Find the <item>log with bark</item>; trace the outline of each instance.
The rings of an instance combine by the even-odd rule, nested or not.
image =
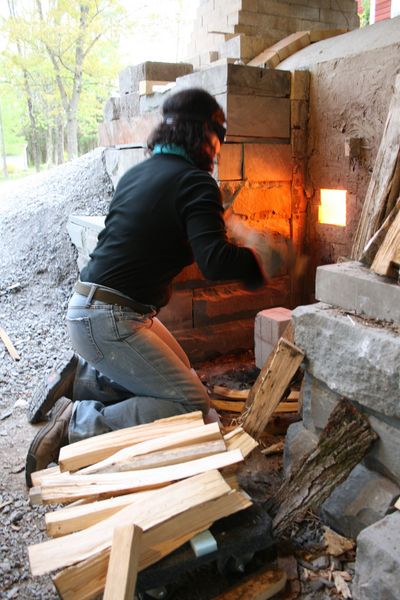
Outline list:
[[[378,437],[371,428],[367,417],[362,414],[347,400],[343,398],[332,412],[325,428],[322,432],[317,447],[298,465],[294,465],[288,477],[271,500],[268,510],[273,518],[273,526],[274,534],[278,537],[285,537],[294,523],[300,521],[310,509],[315,513],[336,487],[346,479],[351,471],[362,459],[371,445]]]

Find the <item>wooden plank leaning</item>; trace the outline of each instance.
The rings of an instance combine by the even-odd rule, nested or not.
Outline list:
[[[278,346],[270,363],[264,366],[255,385],[257,389],[250,406],[246,408],[241,417],[243,429],[249,433],[254,439],[258,440],[263,432],[270,418],[275,411],[285,392],[302,361],[304,356],[303,352],[293,344],[283,338],[278,341]]]
[[[392,207],[388,205],[389,196],[395,201],[400,191],[392,189],[393,185],[399,186],[398,178],[394,176],[398,159],[400,144],[400,75],[397,75],[394,84],[394,93],[392,97],[382,138],[367,191],[360,219],[353,243],[351,255],[354,260],[361,260],[366,246],[369,241],[378,230]]]

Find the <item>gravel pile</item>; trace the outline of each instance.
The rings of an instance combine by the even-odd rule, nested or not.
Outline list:
[[[43,537],[43,510],[29,507],[24,481],[24,468],[26,451],[37,428],[29,425],[26,415],[27,403],[33,390],[54,365],[70,348],[64,321],[65,312],[72,287],[77,278],[76,253],[65,228],[70,214],[97,215],[106,214],[112,194],[112,184],[105,170],[102,148],[56,168],[18,181],[0,184],[0,325],[8,334],[22,360],[14,362],[0,340],[0,582],[0,598],[57,598],[49,577],[30,579],[26,547]]]

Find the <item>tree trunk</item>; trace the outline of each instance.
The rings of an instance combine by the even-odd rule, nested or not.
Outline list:
[[[4,134],[2,117],[1,112],[1,107],[0,110],[0,133],[1,153],[2,159],[3,177],[8,178],[7,162],[6,157],[6,151],[5,147]]]
[[[47,168],[50,168],[54,163],[53,159],[54,153],[54,138],[53,136],[54,132],[53,127],[49,124],[47,129],[46,136],[46,164]]]
[[[78,134],[77,136],[78,129],[78,125],[76,115],[69,113],[67,119],[66,133],[67,137],[67,148],[68,158],[71,159],[78,157]]]
[[[273,523],[274,534],[278,537],[284,536],[294,522],[300,521],[309,510],[316,511],[337,486],[345,480],[351,471],[362,459],[370,446],[378,437],[370,426],[368,419],[363,415],[348,401],[343,398],[338,404],[332,413],[325,428],[321,434],[317,447],[295,468],[291,472],[271,501],[268,510],[274,518]]]
[[[56,141],[56,153],[57,157],[56,161],[58,165],[62,164],[64,161],[64,126],[62,118],[60,114],[57,118],[57,127],[56,132],[57,130]]]

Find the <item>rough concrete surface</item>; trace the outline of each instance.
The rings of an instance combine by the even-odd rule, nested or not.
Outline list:
[[[400,587],[400,511],[397,511],[362,531],[357,540],[356,575],[353,587],[353,596],[355,600],[398,600]]]
[[[346,537],[355,538],[362,530],[383,518],[400,494],[400,488],[393,482],[359,464],[352,471],[347,479],[341,485],[337,487],[321,507],[321,518],[333,529]]]
[[[0,326],[6,330],[21,358],[18,362],[13,361],[0,340],[0,543],[0,598],[8,598],[49,600],[58,597],[49,577],[30,579],[26,546],[42,540],[44,527],[43,511],[40,507],[32,508],[28,504],[24,473],[26,451],[38,428],[29,424],[26,415],[27,402],[33,390],[60,357],[70,349],[63,317],[73,284],[77,277],[76,254],[65,228],[69,213],[102,214],[107,211],[112,189],[110,180],[105,171],[102,148],[76,160],[46,172],[20,180],[0,184]]]
[[[306,354],[306,367],[312,375],[326,384],[331,390],[375,411],[391,417],[400,418],[400,378],[399,374],[400,354],[400,337],[396,331],[379,323],[352,317],[325,304],[318,303],[311,305],[298,307],[292,312],[295,329],[295,342]]]

